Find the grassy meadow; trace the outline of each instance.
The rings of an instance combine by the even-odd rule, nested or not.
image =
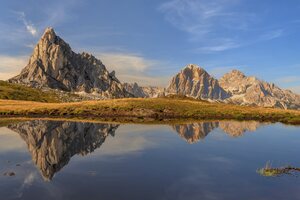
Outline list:
[[[35,101],[46,102],[59,102],[59,96],[53,92],[45,92],[41,90],[28,87],[18,84],[14,84],[3,81],[0,80],[0,99],[15,100]]]
[[[92,101],[88,101],[68,103],[47,103],[28,101],[4,100],[0,100],[0,117],[52,117],[59,118],[63,117],[72,118],[108,118],[116,120],[125,121],[137,120],[141,121],[154,120],[156,121],[171,120],[253,120],[275,122],[279,122],[291,124],[300,124],[300,111],[292,110],[285,110],[268,108],[241,106],[219,103],[213,103],[185,98],[155,98],[151,99],[137,98],[129,98],[125,99],[119,99]]]

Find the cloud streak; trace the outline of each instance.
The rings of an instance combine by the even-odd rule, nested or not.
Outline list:
[[[148,68],[155,64],[155,61],[149,60],[146,59],[139,55],[134,54],[116,53],[101,53],[97,55],[102,61],[112,69],[117,71],[118,72],[130,72],[128,73],[137,72],[143,72]]]
[[[199,47],[194,51],[197,53],[211,53],[220,52],[245,46],[264,41],[271,40],[281,37],[284,33],[283,29],[270,29],[266,28],[262,29],[257,28],[257,25],[263,20],[258,17],[256,13],[245,12],[240,9],[240,0],[213,0],[209,1],[203,0],[172,0],[162,4],[159,8],[159,11],[163,13],[166,21],[167,21],[175,27],[185,32],[190,36],[189,40],[193,43],[196,43]]]
[[[140,85],[144,85],[165,86],[167,82],[167,78],[164,76],[159,76],[151,74],[150,71],[156,68],[160,68],[165,65],[163,62],[146,58],[138,54],[130,53],[123,53],[105,52],[103,53],[97,53],[96,55],[105,65],[110,71],[115,70],[117,74],[115,75],[123,82],[136,82]]]
[[[33,23],[32,23],[26,19],[26,16],[24,12],[18,12],[20,20],[22,21],[28,33],[32,35],[32,36],[36,36],[38,35],[38,31],[36,27],[35,27]]]

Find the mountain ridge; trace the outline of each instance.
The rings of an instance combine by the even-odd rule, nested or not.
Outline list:
[[[85,52],[81,53],[75,53],[67,43],[56,34],[52,27],[47,28],[34,49],[28,63],[20,74],[8,80],[11,83],[15,83],[29,86],[34,88],[59,90],[74,93],[85,98],[75,98],[79,100],[123,98],[133,97],[150,98],[161,97],[171,95],[175,95],[191,97],[197,99],[241,105],[279,108],[284,109],[300,109],[300,95],[296,94],[289,90],[284,90],[272,83],[269,83],[252,76],[249,77],[240,71],[234,70],[226,74],[218,80],[212,76],[201,67],[194,64],[190,64],[186,66],[172,78],[166,88],[154,87],[142,87],[135,83],[121,83],[116,76],[114,71],[109,72],[104,64],[98,59],[91,54]]]
[[[219,81],[222,88],[232,96],[224,101],[227,102],[242,105],[253,105],[263,107],[272,107],[286,109],[300,109],[300,95],[296,94],[289,90],[285,90],[280,88],[273,83],[269,83],[261,80],[256,77],[252,76],[247,76],[243,73],[237,70],[233,70],[230,72],[225,74]]]

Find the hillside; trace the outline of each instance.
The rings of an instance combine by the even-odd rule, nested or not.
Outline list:
[[[300,111],[276,109],[234,105],[218,103],[213,103],[188,99],[164,98],[145,99],[137,98],[128,98],[126,99],[119,99],[95,101],[88,101],[72,103],[42,103],[26,101],[18,101],[0,100],[0,115],[8,117],[53,117],[90,118],[108,118],[117,121],[152,120],[156,121],[165,120],[186,120],[190,119],[197,120],[221,120],[225,119],[240,120],[252,120],[289,123],[296,124],[300,124]]]
[[[44,92],[38,89],[36,89],[24,86],[17,84],[9,83],[5,81],[0,81],[0,99],[17,100],[35,101],[44,102],[59,102],[60,100],[59,96],[53,92]]]

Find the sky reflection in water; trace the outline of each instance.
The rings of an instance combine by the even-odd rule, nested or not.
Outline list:
[[[286,176],[275,178],[262,177],[256,173],[257,169],[263,167],[268,160],[279,166],[288,164],[299,167],[300,163],[298,159],[300,140],[299,128],[280,124],[262,124],[254,121],[246,122],[209,122],[175,125],[129,125],[84,123],[80,122],[46,121],[40,121],[36,120],[9,125],[0,129],[0,169],[2,174],[9,171],[16,172],[16,177],[0,176],[0,199],[131,199],[278,199],[300,199],[300,183],[299,178]]]

